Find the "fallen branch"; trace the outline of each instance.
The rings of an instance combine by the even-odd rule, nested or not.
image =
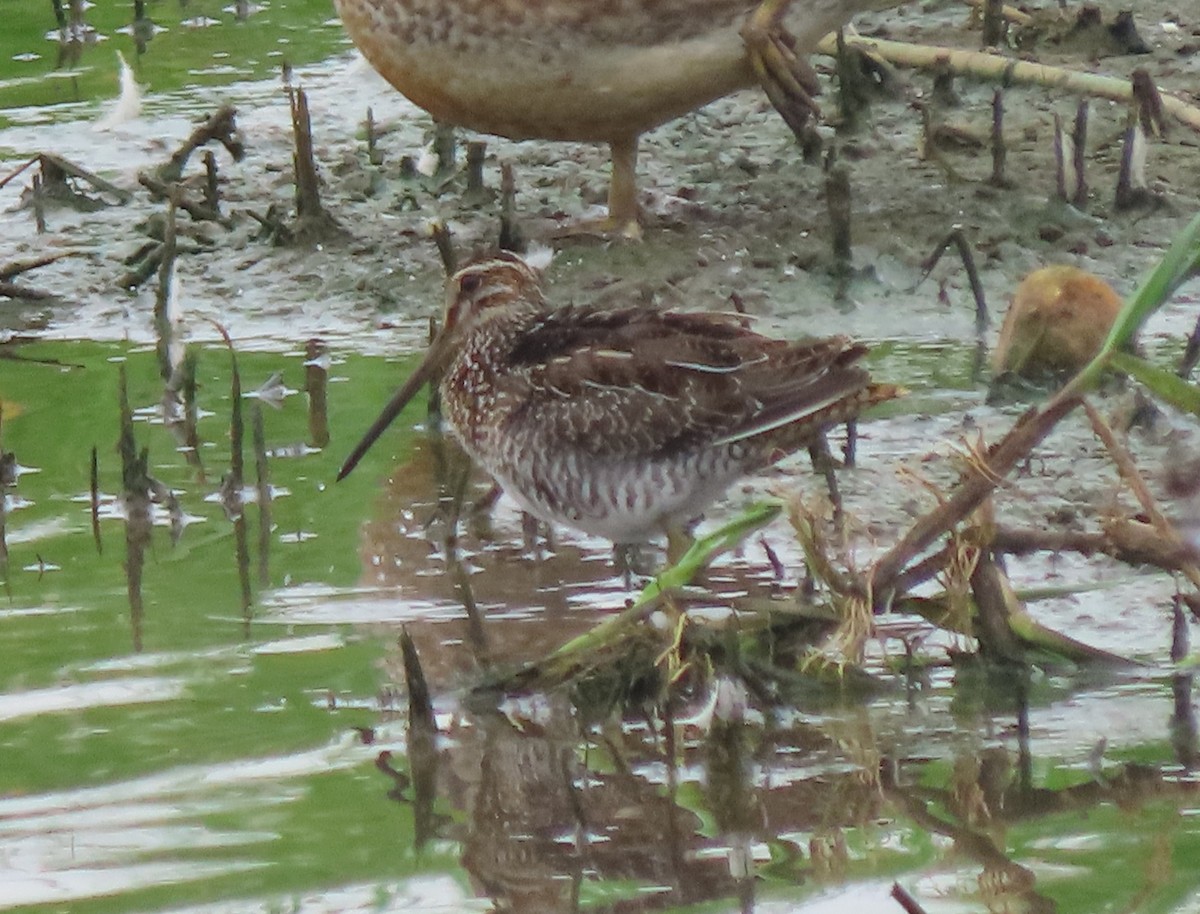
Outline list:
[[[177,207],[185,211],[196,221],[214,221],[228,229],[233,227],[233,220],[204,205],[189,199],[182,193],[177,185],[167,184],[147,172],[140,172],[138,176],[139,182],[158,198],[173,200]]]
[[[1128,103],[1135,98],[1130,80],[1070,70],[1063,68],[1012,59],[998,54],[854,36],[847,39],[848,44],[880,57],[894,65],[930,70],[947,66],[954,73],[986,80],[1002,81],[1006,84],[1030,84]],[[1163,110],[1193,130],[1200,131],[1200,108],[1174,96],[1162,95]],[[836,39],[831,35],[824,38],[818,46],[818,52],[830,56],[836,53]]]
[[[230,105],[223,105],[202,124],[198,126],[166,163],[157,169],[157,178],[166,183],[174,183],[180,179],[190,155],[198,148],[214,140],[221,143],[235,161],[239,161],[245,156],[245,148],[237,132],[235,117],[236,109]]]
[[[1136,466],[1131,455],[1095,409],[1085,401],[1084,407],[1094,432],[1107,449],[1122,478],[1131,489],[1143,510],[1150,520],[1150,524],[1163,543],[1167,554],[1187,554],[1188,550],[1172,524],[1161,511]],[[1194,561],[1185,561],[1177,568],[1195,588],[1200,589],[1200,570]]]
[[[922,553],[940,536],[962,521],[977,507],[1035,446],[1045,438],[1059,421],[1080,403],[1076,390],[1065,388],[1062,392],[1042,407],[1031,409],[1023,414],[1003,439],[987,451],[985,467],[978,468],[973,465],[950,496],[929,513],[918,519],[901,539],[877,561],[869,578],[869,590],[884,602],[894,589],[897,578],[911,559]]]
[[[40,289],[8,281],[0,281],[0,297],[30,301],[41,301],[56,300],[60,297],[53,293]]]
[[[120,203],[127,203],[133,196],[130,192],[111,183],[94,173],[58,155],[51,153],[39,153],[29,164],[36,160],[48,176],[63,176],[75,178],[88,184],[98,191],[109,193],[116,197]],[[5,179],[6,181],[20,172],[22,168]]]
[[[1177,539],[1164,536],[1151,525],[1127,518],[1118,518],[1105,523],[1103,532],[1059,531],[1029,528],[996,527],[992,543],[996,550],[1011,555],[1026,555],[1037,552],[1069,552],[1085,556],[1106,555],[1128,565],[1152,565],[1166,571],[1179,571],[1194,560],[1191,550]]]
[[[65,251],[29,260],[15,261],[0,267],[0,281],[7,281],[16,276],[53,263],[65,258],[75,256],[80,256],[84,253],[80,251]]]

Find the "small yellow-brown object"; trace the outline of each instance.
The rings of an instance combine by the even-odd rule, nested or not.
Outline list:
[[[1006,314],[992,361],[995,372],[1011,372],[1024,376],[1058,372],[1074,372],[1087,363],[1099,350],[1122,306],[1122,301],[1110,285],[1100,278],[1073,266],[1057,265],[1035,270],[1022,281]]]

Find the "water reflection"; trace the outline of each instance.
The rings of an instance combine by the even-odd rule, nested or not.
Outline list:
[[[152,342],[139,351],[74,344],[45,352],[82,357],[86,370],[56,373],[54,385],[20,365],[5,370],[5,400],[31,407],[4,424],[4,444],[45,470],[19,479],[27,506],[8,515],[13,566],[31,565],[35,548],[64,568],[55,575],[17,577],[10,609],[0,609],[0,643],[10,661],[0,697],[0,879],[31,907],[186,911],[355,910],[653,911],[701,905],[717,911],[899,911],[889,894],[896,879],[929,911],[1038,910],[1093,912],[1103,905],[1183,911],[1200,878],[1185,862],[1200,852],[1192,768],[1196,742],[1190,674],[1142,668],[1121,679],[1040,670],[1027,677],[988,676],[963,658],[951,666],[915,616],[887,624],[888,650],[872,646],[871,672],[895,687],[854,701],[817,689],[784,702],[723,669],[609,694],[572,688],[486,701],[465,691],[483,675],[538,656],[622,609],[630,598],[606,543],[569,534],[528,544],[514,506],[491,495],[449,442],[423,435],[391,442],[405,455],[374,492],[369,475],[346,489],[322,488],[336,470],[339,430],[357,427],[335,411],[331,447],[310,448],[312,395],[259,411],[273,494],[269,518],[243,485],[251,563],[269,551],[271,586],[255,588],[252,619],[244,620],[232,525],[222,517],[158,405],[163,386]],[[133,550],[131,512],[121,516],[128,550],[95,551],[87,477],[93,441],[105,462],[115,433],[117,359],[127,366],[133,412],[126,448],[136,468],[161,477],[198,516],[173,550],[163,538]],[[749,603],[786,586],[799,559],[786,527],[709,571],[702,625],[735,633]],[[230,466],[232,403],[260,405],[232,391],[228,350],[198,348],[199,428],[207,465]],[[388,381],[379,361],[335,353],[354,382],[328,388],[339,411],[361,394],[364,416]],[[280,370],[293,388],[323,354],[295,349],[286,355],[241,352],[248,387]],[[421,662],[431,702],[414,726],[405,701],[417,691],[397,641],[403,625]],[[133,633],[121,564],[139,571],[142,613]],[[141,516],[163,523],[152,489]],[[1188,652],[1182,615],[1175,656]]]
[[[1086,880],[1110,881],[1092,852],[1122,845],[1125,829],[1152,829],[1163,808],[1183,810],[1195,805],[1196,782],[1167,775],[1160,766],[1129,762],[1110,767],[1100,776],[1060,787],[1027,780],[1038,759],[997,744],[966,751],[932,739],[907,752],[880,736],[870,715],[846,709],[807,720],[793,710],[777,715],[749,710],[678,721],[648,709],[597,728],[582,726],[567,695],[552,695],[505,714],[455,715],[436,761],[419,763],[436,774],[439,797],[453,812],[438,832],[457,842],[476,891],[503,911],[578,911],[602,897],[620,900],[621,911],[657,911],[721,899],[749,912],[786,890],[803,899],[887,870],[928,871],[915,885],[922,902],[957,900],[948,909],[1045,912],[1079,907],[1061,904],[1065,863]],[[421,792],[396,779],[392,792],[417,806]],[[1148,850],[1147,867],[1170,850],[1170,841]],[[1054,835],[1052,852],[1029,841],[1042,833]],[[1187,825],[1176,839],[1189,846],[1197,839]],[[1121,810],[1116,822],[1105,810]]]
[[[955,911],[1086,911],[1097,892],[1150,899],[1172,882],[1162,869],[1183,847],[1200,847],[1200,832],[1179,815],[1195,808],[1197,783],[1189,776],[1195,736],[1190,681],[1176,675],[1165,689],[1059,678],[1049,692],[1039,674],[980,668],[967,656],[950,668],[915,673],[903,694],[878,696],[862,704],[827,697],[800,704],[765,701],[734,677],[683,681],[662,700],[649,693],[599,715],[578,689],[511,697],[490,708],[455,698],[486,669],[538,657],[622,605],[627,596],[602,543],[571,537],[541,552],[524,548],[519,518],[502,499],[490,526],[458,525],[447,519],[489,493],[486,481],[465,478],[456,452],[442,439],[418,438],[408,459],[390,475],[363,538],[364,582],[406,601],[431,601],[448,611],[407,623],[443,727],[433,750],[427,733],[417,734],[406,757],[387,749],[377,764],[385,779],[378,786],[415,819],[415,851],[437,839],[454,841],[475,892],[498,910],[549,912],[589,910],[661,911],[721,900],[720,910],[846,910],[865,903],[868,910],[901,911],[881,873],[894,873],[920,905]],[[769,560],[746,557],[716,571],[716,603],[770,587],[775,576]],[[1121,758],[1147,728],[1173,739],[1177,754],[1151,762]],[[1094,708],[1106,723],[1079,749],[1083,708]],[[909,620],[894,628],[908,645],[920,638]],[[1179,822],[1169,836],[1156,834],[1164,816]],[[405,665],[397,656],[390,676],[399,683]],[[1137,737],[1122,722],[1138,715]],[[1075,752],[1047,734],[1067,735]],[[1140,700],[1117,718],[1110,710]]]

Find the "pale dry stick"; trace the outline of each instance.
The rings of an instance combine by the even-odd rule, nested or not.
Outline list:
[[[1127,448],[1120,442],[1104,419],[1085,398],[1082,404],[1094,432],[1107,450],[1121,477],[1127,484],[1150,521],[1151,526],[1173,546],[1181,550],[1185,548],[1173,525],[1160,510]],[[1200,591],[1200,568],[1192,561],[1181,565],[1179,571]]]
[[[1002,80],[1007,84],[1033,84],[1128,103],[1133,97],[1132,85],[1128,79],[1086,73],[1014,59],[993,53],[952,49],[944,46],[923,45],[857,36],[847,36],[847,44],[879,57],[894,65],[930,70],[947,65],[952,72],[981,79]],[[1163,110],[1193,130],[1200,131],[1200,108],[1173,96],[1163,94],[1162,99]],[[819,53],[829,56],[836,54],[836,44],[833,36],[826,36],[817,47]]]

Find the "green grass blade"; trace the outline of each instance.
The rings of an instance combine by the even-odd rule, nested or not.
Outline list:
[[[666,568],[648,583],[630,607],[564,644],[551,653],[547,659],[556,660],[583,652],[598,650],[614,642],[621,637],[621,633],[639,622],[649,609],[664,593],[685,586],[720,553],[734,547],[744,539],[776,518],[782,511],[782,503],[778,501],[763,501],[753,505],[741,514],[711,533],[696,540],[678,562]]]
[[[1151,364],[1143,359],[1126,352],[1119,351],[1111,354],[1109,361],[1112,368],[1126,373],[1136,379],[1152,392],[1157,398],[1180,410],[1200,416],[1200,388],[1173,373]]]
[[[1200,270],[1200,213],[1175,238],[1166,253],[1155,268],[1125,305],[1096,357],[1082,369],[1072,386],[1084,390],[1094,386],[1107,366],[1113,353],[1128,347],[1147,319],[1170,298],[1178,286]]]

